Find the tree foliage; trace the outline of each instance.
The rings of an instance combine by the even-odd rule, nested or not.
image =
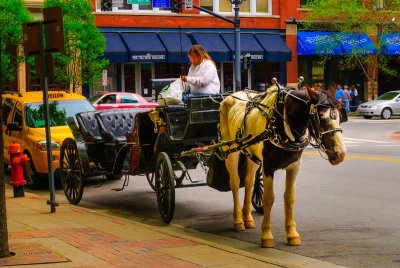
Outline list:
[[[108,61],[102,58],[105,48],[105,40],[102,34],[96,27],[94,23],[94,17],[92,13],[92,5],[90,1],[86,0],[46,0],[43,6],[48,7],[60,6],[63,11],[64,25],[65,53],[57,53],[54,55],[55,61],[55,78],[58,83],[67,83],[73,85],[73,92],[77,92],[78,88],[83,84],[89,85],[93,83],[94,79],[101,76],[101,72],[104,67],[108,65]]]
[[[0,61],[1,73],[1,77],[2,81],[15,80],[16,74],[17,64],[24,61],[23,55],[17,56],[9,52],[10,47],[16,48],[22,44],[22,39],[23,35],[22,28],[22,23],[31,21],[31,18],[23,0],[1,0],[0,3],[0,53],[1,57]]]
[[[376,70],[378,69],[383,74],[389,76],[395,76],[400,74],[398,70],[388,67],[389,57],[384,53],[384,49],[383,37],[385,33],[400,32],[400,0],[366,0],[362,1],[334,0],[309,0],[305,6],[301,6],[307,10],[301,27],[310,30],[325,30],[338,32],[339,34],[354,33],[367,33],[374,43],[376,53],[373,55],[368,55],[361,53],[354,49],[351,54],[340,57],[340,64],[343,69],[348,69],[361,68],[366,78],[373,84],[376,80]],[[332,56],[326,55],[322,55],[320,59],[323,65]]]

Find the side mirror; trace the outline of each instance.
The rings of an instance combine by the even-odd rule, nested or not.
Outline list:
[[[7,124],[7,130],[12,131],[21,131],[22,129],[22,127],[18,125],[20,124],[17,122],[11,122]]]

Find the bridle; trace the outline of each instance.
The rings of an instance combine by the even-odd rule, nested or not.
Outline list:
[[[323,152],[327,152],[328,151],[323,144],[322,140],[324,135],[328,135],[339,131],[342,132],[342,128],[336,128],[328,130],[323,130],[321,127],[321,123],[320,119],[318,115],[318,107],[324,107],[330,109],[330,119],[336,120],[338,115],[337,114],[336,107],[319,102],[316,104],[311,104],[309,99],[305,100],[295,95],[291,91],[293,90],[281,89],[278,85],[278,94],[285,94],[285,98],[290,96],[299,101],[304,103],[309,109],[309,120],[308,124],[309,134],[314,140],[313,143],[310,138],[305,139],[302,143],[297,143],[298,145],[294,147],[289,145],[292,149],[292,151],[304,149],[309,143],[313,147]],[[287,123],[283,115],[275,108],[275,113],[283,120],[286,122],[292,132],[296,133],[298,136],[302,136]],[[288,150],[287,145],[278,143],[276,137],[272,140],[272,144],[285,149]]]

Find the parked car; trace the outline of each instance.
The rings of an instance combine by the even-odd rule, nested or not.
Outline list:
[[[44,109],[42,91],[33,91],[21,93],[16,92],[12,93],[5,93],[2,95],[3,101],[3,122],[2,126],[4,145],[4,163],[10,165],[9,146],[14,142],[20,144],[24,153],[31,159],[29,167],[24,170],[25,179],[29,188],[33,188],[48,181],[48,167]],[[87,111],[95,111],[94,107],[89,103],[85,97],[79,94],[69,93],[62,91],[48,91],[50,127],[52,152],[52,164],[55,175],[59,175],[60,147],[65,138],[73,137],[69,127],[67,125],[66,118],[80,112]]]
[[[383,119],[390,119],[394,115],[400,115],[400,90],[395,91],[390,91],[385,93],[380,96],[375,100],[362,103],[357,107],[357,113],[367,119],[370,119],[375,116],[379,116]]]
[[[98,110],[117,108],[153,108],[158,106],[158,103],[154,102],[148,102],[145,98],[138,94],[126,92],[102,92],[97,94],[89,99],[93,106]]]

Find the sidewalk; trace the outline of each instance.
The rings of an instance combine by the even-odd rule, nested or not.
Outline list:
[[[56,213],[50,213],[50,208],[46,203],[47,199],[30,193],[25,190],[25,197],[14,198],[12,188],[7,185],[6,191],[7,216],[10,251],[16,256],[0,259],[0,266],[14,267],[21,265],[25,267],[155,267],[294,267],[337,267],[335,265],[310,258],[273,249],[264,249],[257,245],[215,235],[188,230],[178,226],[161,224],[153,225],[145,224],[133,219],[125,212],[117,211],[91,205],[90,209],[79,206],[70,205],[63,196],[57,195],[56,199],[61,204],[57,208]]]

